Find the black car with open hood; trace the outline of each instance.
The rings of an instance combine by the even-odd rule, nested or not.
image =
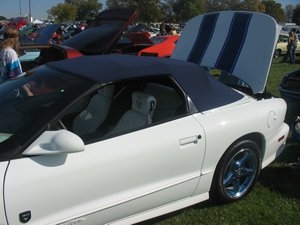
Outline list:
[[[55,24],[45,27],[41,32],[39,36],[35,41],[34,44],[23,46],[20,49],[22,57],[20,58],[23,70],[25,71],[42,64],[52,61],[54,61],[73,58],[84,55],[88,55],[107,54],[113,52],[121,52],[117,49],[116,45],[124,31],[128,28],[128,26],[137,17],[137,13],[134,9],[123,8],[121,9],[111,9],[102,11],[96,18],[89,23],[88,28],[69,39],[58,45],[56,44],[50,44],[49,41],[54,33],[60,26],[59,24]]]

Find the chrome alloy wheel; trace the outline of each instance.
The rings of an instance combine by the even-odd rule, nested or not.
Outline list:
[[[226,167],[225,172],[223,178],[223,188],[225,193],[231,198],[237,198],[243,195],[251,186],[256,176],[258,165],[257,167],[258,160],[253,150],[246,148],[248,149],[242,149],[235,154],[229,161]]]

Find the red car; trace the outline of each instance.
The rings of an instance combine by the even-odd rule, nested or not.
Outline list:
[[[14,26],[18,29],[19,29],[28,24],[27,20],[25,18],[21,17],[18,17],[14,19],[7,24],[7,26]]]
[[[178,35],[168,35],[164,36],[159,36],[151,37],[150,39],[153,43],[153,45],[147,48],[145,48],[138,52],[138,55],[141,56],[147,56],[166,57],[170,57],[176,45],[176,43],[180,36]]]

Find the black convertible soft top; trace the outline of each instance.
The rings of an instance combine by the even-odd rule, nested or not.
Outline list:
[[[72,59],[48,63],[47,65],[71,74],[83,77],[101,83],[106,83],[129,78],[135,78],[147,76],[164,75],[171,75],[183,89],[193,102],[198,110],[199,111],[203,111],[208,110],[232,103],[242,98],[243,96],[217,80],[212,76],[202,67],[196,64],[178,60],[157,58],[155,57],[143,57],[130,55],[126,55],[110,54],[112,55],[88,56],[84,56]]]

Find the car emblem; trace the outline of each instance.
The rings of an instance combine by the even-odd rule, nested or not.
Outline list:
[[[31,211],[26,211],[19,214],[19,221],[22,223],[28,223],[26,222],[30,221],[31,217]]]

